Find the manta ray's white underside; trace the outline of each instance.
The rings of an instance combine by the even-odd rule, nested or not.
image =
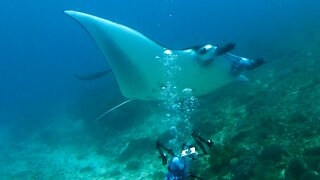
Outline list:
[[[105,57],[111,68],[116,78],[122,93],[125,97],[143,100],[156,100],[161,99],[161,90],[167,86],[169,81],[175,86],[178,94],[186,88],[192,89],[195,96],[199,96],[207,94],[226,84],[230,83],[234,80],[234,76],[230,73],[231,65],[230,59],[224,55],[216,57],[212,63],[207,65],[200,64],[198,56],[192,49],[182,50],[172,50],[165,48],[136,31],[125,26],[97,17],[83,13],[74,11],[65,11],[65,13],[73,18],[81,24],[88,32],[92,37]]]

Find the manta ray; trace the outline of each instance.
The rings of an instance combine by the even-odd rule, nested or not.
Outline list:
[[[234,44],[230,43],[222,47],[209,44],[178,50],[165,47],[147,37],[135,30],[117,23],[85,13],[68,10],[64,12],[77,21],[91,36],[101,51],[108,63],[117,81],[123,96],[129,99],[148,100],[161,100],[161,92],[166,86],[168,81],[168,72],[173,66],[179,68],[169,75],[172,82],[173,81],[178,96],[182,95],[185,88],[191,89],[194,96],[202,96],[214,91],[222,86],[239,79],[246,80],[242,73],[247,70],[255,68],[264,63],[264,59],[249,59],[231,54],[230,51],[234,48]]]

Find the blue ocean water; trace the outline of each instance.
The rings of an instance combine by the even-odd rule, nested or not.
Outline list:
[[[102,70],[106,64],[89,37],[62,13],[64,9],[73,9],[97,15],[124,24],[137,30],[169,47],[182,48],[210,42],[220,44],[228,42],[237,42],[239,50],[244,47],[240,45],[254,40],[265,41],[293,32],[298,32],[316,24],[319,17],[317,1],[259,1],[255,2],[247,1],[235,1],[231,0],[222,2],[212,1],[162,1],[158,0],[148,1],[95,2],[87,3],[86,1],[68,2],[61,1],[49,2],[38,1],[26,2],[3,0],[2,5],[1,51],[2,58],[1,67],[3,86],[1,90],[1,106],[3,106],[1,114],[9,119],[14,114],[19,114],[27,108],[31,108],[35,102],[63,99],[87,88],[73,79],[72,73],[81,71]]]
[[[85,120],[84,129],[91,129],[94,124],[89,121],[95,119],[107,108],[119,103],[124,100],[112,75],[95,81],[85,82],[76,79],[73,73],[86,74],[107,69],[108,65],[89,35],[76,23],[64,14],[63,10],[74,10],[88,13],[114,21],[135,29],[154,40],[170,48],[179,49],[209,43],[222,45],[231,42],[238,43],[234,53],[250,57],[266,57],[270,69],[266,69],[257,75],[263,79],[270,76],[272,68],[277,69],[277,63],[282,64],[283,76],[290,76],[298,73],[293,70],[283,68],[291,66],[295,61],[295,53],[305,52],[316,59],[318,51],[315,47],[319,48],[319,37],[314,31],[320,30],[320,2],[315,0],[298,1],[276,0],[244,1],[230,0],[221,1],[211,0],[143,0],[133,1],[129,0],[92,2],[86,1],[42,1],[38,0],[28,1],[1,0],[0,54],[1,58],[0,65],[1,78],[0,99],[0,122],[3,136],[7,137],[8,141],[3,147],[17,143],[28,141],[36,134],[44,129],[51,128],[47,125],[58,128],[64,123],[66,117],[73,123],[72,118]],[[138,112],[131,106],[127,107],[128,112],[139,117],[142,112],[149,112],[148,108],[144,107],[143,103],[138,103],[141,107]],[[141,122],[127,120],[125,127],[130,129]],[[64,135],[71,137],[77,137],[82,135],[60,133],[56,137],[62,140]],[[6,179],[22,177],[14,173],[10,175],[3,172],[0,175],[6,175]],[[113,124],[112,128],[122,131],[123,125]],[[123,114],[118,117],[114,115],[114,119],[129,118]],[[95,132],[93,136],[102,136],[106,132]],[[287,49],[286,42],[290,48],[297,44],[297,49]],[[69,143],[75,141],[81,144],[77,138],[71,139]],[[50,176],[45,174],[39,179],[46,179]],[[290,87],[297,86],[294,82],[284,82],[291,83]],[[306,74],[305,79],[309,79],[312,74]],[[93,127],[94,131],[103,130]],[[51,121],[60,121],[56,125]],[[289,54],[290,58],[282,57]],[[69,129],[68,123],[64,128]],[[52,140],[53,145],[57,140]],[[5,162],[6,158],[0,158]],[[199,106],[206,106],[205,103]]]

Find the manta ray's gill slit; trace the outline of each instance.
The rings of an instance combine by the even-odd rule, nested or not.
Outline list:
[[[182,93],[180,89],[181,88],[177,88],[176,76],[181,70],[180,66],[175,61],[179,56],[173,53],[175,52],[170,50],[165,50],[161,57],[157,57],[163,69],[165,82],[164,83],[160,83],[162,87],[160,91],[161,100],[160,106],[165,107],[165,116],[162,121],[170,130],[175,129],[174,133],[172,133],[172,138],[169,144],[175,148],[180,148],[175,141],[185,140],[190,138],[189,135],[193,128],[190,119],[193,112],[198,107],[199,103],[197,99],[193,94],[192,89],[187,87],[182,90]],[[183,129],[178,129],[176,128],[182,124]]]

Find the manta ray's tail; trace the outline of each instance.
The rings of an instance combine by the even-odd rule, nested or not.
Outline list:
[[[78,79],[79,80],[84,81],[95,80],[100,78],[112,72],[110,69],[109,70],[105,70],[105,71],[98,72],[91,74],[84,75],[74,74],[74,77]]]
[[[136,99],[129,99],[112,108],[105,112],[97,118],[96,117],[95,123],[99,122],[97,121],[99,120],[103,117],[116,109],[117,109],[122,106]]]

